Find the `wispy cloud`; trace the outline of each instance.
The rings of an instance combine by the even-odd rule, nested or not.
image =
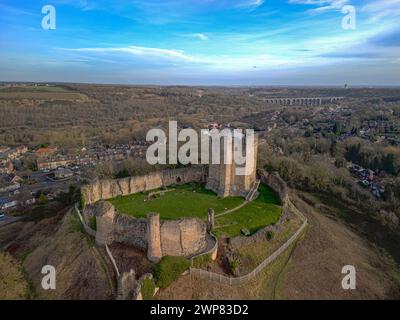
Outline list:
[[[239,3],[237,3],[236,7],[241,8],[255,8],[261,6],[264,2],[264,0],[242,0],[244,1],[239,1]]]
[[[363,6],[361,10],[366,13],[370,15],[370,22],[375,23],[385,18],[390,17],[400,17],[400,0],[377,0],[370,2]]]
[[[193,33],[195,34],[191,34],[188,36],[195,38],[200,39],[198,40],[202,40],[204,41],[209,40],[208,36],[202,33]]]
[[[13,14],[24,15],[28,15],[32,16],[37,15],[31,11],[25,10],[11,6],[3,4],[0,4],[0,12],[3,12],[3,14],[7,12]]]
[[[300,61],[294,57],[290,58],[286,57],[282,57],[278,54],[255,54],[233,55],[190,55],[181,50],[158,48],[152,48],[136,46],[127,46],[129,47],[111,48],[75,48],[71,49],[63,48],[61,50],[91,54],[107,54],[109,59],[113,56],[117,60],[119,60],[118,55],[127,55],[137,59],[142,59],[150,64],[159,64],[161,61],[167,65],[184,67],[184,65],[199,66],[206,66],[208,70],[228,70],[232,71],[239,70],[250,70],[256,68],[261,69],[272,68],[280,66],[298,65],[305,61]]]
[[[79,48],[67,49],[63,48],[62,50],[73,51],[77,52],[98,53],[121,53],[142,57],[165,58],[163,59],[173,60],[190,61],[194,62],[195,59],[187,55],[182,51],[173,49],[166,49],[146,47],[134,46],[127,46],[129,47],[107,48]]]
[[[349,3],[349,0],[289,0],[289,3],[294,4],[308,5],[317,6],[317,8],[312,9],[308,10],[308,12],[313,13],[318,13],[335,10],[340,10],[344,7],[343,6]]]

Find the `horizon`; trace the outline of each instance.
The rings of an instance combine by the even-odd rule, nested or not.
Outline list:
[[[142,83],[144,84],[136,83],[123,83],[89,82],[71,82],[43,81],[6,81],[0,80],[0,84],[27,84],[32,85],[34,84],[55,86],[60,85],[82,85],[105,86],[137,87],[174,88],[174,87],[193,88],[235,88],[239,89],[254,88],[272,88],[270,89],[279,88],[304,89],[327,89],[332,88],[348,90],[355,89],[387,89],[400,88],[400,85],[357,85],[359,84],[348,85],[347,89],[344,85],[290,85],[281,84],[273,85],[259,85],[233,84],[229,85],[221,84],[203,84],[205,85],[197,84],[162,84]]]
[[[389,1],[379,0],[357,1],[345,0],[286,0],[275,2],[265,0],[241,0],[233,1],[221,0],[185,1],[181,0],[155,1],[62,0],[13,2],[6,0],[0,4],[0,26],[3,31],[0,35],[0,82],[70,83],[154,86],[264,87],[342,87],[347,83],[350,88],[363,87],[400,87],[400,28],[398,22],[400,15],[400,0]],[[42,28],[42,20],[46,19],[46,11],[42,12],[42,7],[51,4],[56,10],[54,29],[46,30]],[[353,28],[344,29],[343,22],[352,19],[351,8],[355,10]]]

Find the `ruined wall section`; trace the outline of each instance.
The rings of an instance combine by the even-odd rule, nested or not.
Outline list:
[[[102,245],[111,244],[114,240],[113,235],[114,225],[116,214],[114,206],[107,202],[99,202],[94,209],[96,218],[96,242]]]
[[[147,246],[148,244],[147,256],[150,261],[157,262],[163,257],[161,245],[160,224],[160,219],[159,214],[155,213],[149,213],[147,217]]]
[[[118,214],[111,203],[104,201],[100,201],[95,204],[86,206],[84,210],[84,216],[96,216],[97,229],[96,232],[96,242],[101,245],[111,244],[113,242],[118,242],[135,247],[147,252],[148,259],[154,262],[158,262],[165,255],[190,257],[204,251],[207,247],[207,223],[197,218],[186,218],[178,220],[171,220],[161,221],[158,213],[149,213],[147,219],[139,218]]]
[[[175,184],[183,184],[193,182],[204,182],[205,180],[206,171],[204,166],[190,166],[190,167],[175,169],[161,171],[142,176],[129,177],[121,179],[105,180],[96,180],[89,184],[82,187],[81,192],[85,205],[93,204],[100,200],[110,199],[118,196],[129,195],[134,193],[152,190],[160,188],[164,186],[169,186]]]
[[[288,199],[289,195],[288,194],[288,188],[286,183],[280,176],[278,172],[276,172],[268,173],[263,170],[258,170],[258,175],[260,178],[261,182],[270,186],[273,190],[277,192],[280,198],[282,206],[283,205],[284,205]]]
[[[117,215],[114,226],[113,231],[113,238],[115,242],[119,242],[128,245],[133,246],[142,250],[147,250],[147,220],[145,219],[132,217],[124,215]]]
[[[199,253],[203,251],[207,248],[207,243],[206,239],[207,233],[207,228],[205,223],[199,219],[192,218],[188,219],[162,221],[160,227],[161,241],[161,247],[163,256],[167,255],[176,256],[183,256],[188,257]]]

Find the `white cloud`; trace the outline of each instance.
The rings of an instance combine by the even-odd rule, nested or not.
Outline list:
[[[194,38],[196,38],[200,40],[207,41],[205,40],[209,40],[208,36],[202,33],[196,33],[189,35]]]
[[[370,16],[370,22],[375,23],[379,21],[384,18],[396,17],[400,16],[400,0],[374,0],[376,1],[370,2],[362,7],[362,11],[368,13]]]
[[[193,58],[183,53],[183,51],[172,49],[166,49],[146,47],[134,46],[128,46],[130,47],[108,48],[84,48],[68,49],[64,49],[64,50],[80,52],[107,53],[121,53],[130,54],[135,56],[164,58],[170,60],[194,61]]]
[[[249,55],[225,55],[201,56],[187,55],[184,51],[172,49],[153,48],[134,46],[128,46],[130,47],[108,48],[81,48],[67,49],[63,48],[62,50],[90,54],[127,54],[137,58],[141,58],[150,63],[163,61],[171,66],[175,66],[181,64],[181,66],[189,64],[206,66],[211,69],[228,70],[247,70],[255,68],[267,68],[296,63],[297,65],[297,60],[283,58],[278,55],[257,54]]]
[[[317,8],[309,10],[310,13],[319,13],[334,10],[340,10],[347,4],[348,4],[349,0],[289,0],[289,3],[293,4],[310,5],[317,6]]]
[[[264,0],[243,0],[245,1],[240,1],[236,6],[236,7],[241,8],[255,8],[261,6],[264,2]]]

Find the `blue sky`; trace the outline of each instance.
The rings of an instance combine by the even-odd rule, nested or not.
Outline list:
[[[107,0],[49,0],[43,1],[0,0],[0,81],[45,81],[144,84],[231,85],[344,85],[400,85],[400,0],[235,0]],[[41,12],[43,5],[53,5],[56,10],[56,30],[42,30],[41,21],[44,16]],[[342,29],[343,7],[351,4],[356,10],[357,25],[355,30]]]

